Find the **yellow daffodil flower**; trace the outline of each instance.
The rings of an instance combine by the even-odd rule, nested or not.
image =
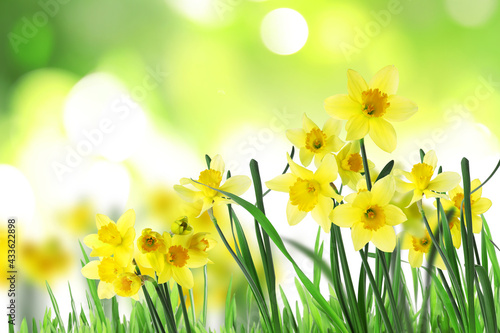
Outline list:
[[[360,139],[369,134],[377,146],[387,152],[392,152],[396,147],[397,142],[395,130],[389,122],[405,121],[414,114],[418,109],[415,103],[405,98],[395,95],[399,84],[399,77],[398,70],[393,66],[386,66],[376,73],[368,85],[360,74],[353,70],[348,70],[347,74],[348,80],[348,95],[334,95],[325,100],[324,105],[328,114],[336,118],[348,120],[346,126],[347,135],[346,140],[351,141]]]
[[[208,261],[207,255],[200,255],[197,251],[190,251],[188,242],[190,237],[175,235],[173,237],[168,233],[164,232],[163,237],[166,247],[166,252],[163,257],[164,262],[163,269],[159,274],[158,283],[163,283],[169,281],[172,277],[176,283],[187,289],[193,288],[194,282],[192,273],[190,269],[204,266]]]
[[[200,257],[208,256],[207,252],[214,248],[217,243],[217,241],[206,232],[200,232],[194,234],[190,236],[189,240],[187,241],[188,245],[189,251]],[[212,263],[212,261],[208,259],[208,263]]]
[[[401,239],[401,248],[405,250],[409,249],[408,260],[411,266],[412,267],[417,268],[422,266],[424,254],[427,261],[432,244],[432,240],[423,223],[420,223],[420,228],[412,232],[404,231],[400,234]],[[439,253],[437,251],[432,265],[442,270],[446,270],[446,267]],[[432,230],[437,230],[437,214],[435,213],[430,217],[428,219],[428,223]]]
[[[402,193],[413,191],[413,196],[409,205],[408,206],[423,198],[424,194],[427,198],[436,197],[445,198],[445,196],[436,192],[445,192],[450,190],[457,186],[460,181],[460,175],[455,172],[442,172],[432,179],[437,165],[437,158],[434,150],[431,150],[424,155],[423,163],[415,164],[412,169],[411,172],[399,171],[410,183],[397,179],[398,191]]]
[[[115,288],[114,283],[122,274],[126,273],[134,275],[134,268],[131,261],[128,265],[122,266],[115,258],[105,257],[100,260],[91,261],[81,269],[82,275],[89,279],[93,279],[100,280],[98,287],[98,297],[101,299],[108,299],[117,294],[121,296],[137,298],[137,292],[130,295],[125,295],[120,288]]]
[[[393,226],[397,225],[403,222],[407,219],[401,209],[389,203],[393,196],[395,191],[395,185],[392,177],[385,177],[374,184],[371,191],[363,191],[356,195],[353,202],[337,206],[333,211],[331,215],[332,222],[341,227],[347,227],[351,228],[351,235],[355,250],[358,251],[370,241],[380,250],[386,252],[392,252],[396,245],[396,235]]]
[[[461,243],[460,213],[460,209],[464,196],[464,190],[459,184],[455,188],[449,191],[449,196],[450,200],[442,199],[443,208],[447,211],[453,208],[453,214],[449,224],[455,248],[459,248]],[[480,215],[486,212],[492,205],[491,200],[482,197],[482,188],[479,188],[478,190],[471,194],[471,200],[472,222],[473,233],[480,233],[482,229],[482,219]],[[476,179],[471,182],[471,190],[478,188],[481,184],[480,179]]]
[[[303,128],[286,130],[286,135],[290,142],[299,149],[299,155],[301,163],[307,167],[311,162],[313,158],[316,166],[318,167],[321,161],[326,154],[339,151],[345,143],[337,137],[339,136],[341,129],[341,121],[331,118],[325,123],[321,130],[305,113],[303,116]]]
[[[344,185],[349,187],[355,191],[358,181],[364,177],[360,173],[364,173],[364,169],[361,155],[360,154],[360,148],[359,141],[354,141],[347,144],[336,156],[336,158],[339,174],[341,178]],[[370,170],[374,168],[374,164],[370,161],[368,161],[369,168]],[[365,185],[366,188],[366,182]]]
[[[166,245],[162,235],[158,233],[153,231],[149,228],[145,228],[142,232],[142,235],[138,238],[137,242],[137,246],[142,254],[144,254],[151,265],[155,270],[159,271],[163,271],[163,262],[162,257],[166,250]]]
[[[295,225],[304,219],[305,216],[310,212],[315,221],[320,225],[325,232],[329,232],[331,223],[328,217],[333,208],[333,203],[332,198],[338,201],[342,201],[342,196],[338,195],[330,184],[337,179],[338,175],[335,157],[331,154],[326,155],[315,173],[295,163],[287,153],[287,157],[291,172],[279,176],[265,183],[269,189],[289,193],[289,199],[286,212],[289,225]]]
[[[100,214],[96,215],[96,222],[98,230],[98,234],[91,234],[84,238],[84,242],[88,247],[92,248],[91,256],[98,257],[110,257],[112,254],[121,266],[125,266],[131,261],[134,248],[135,232],[134,228],[135,220],[135,213],[133,209],[130,209],[122,215],[117,222],[116,224],[107,216]]]
[[[142,281],[140,277],[133,273],[129,272],[124,272],[119,275],[113,282],[113,288],[115,293],[120,296],[125,297],[132,297],[132,298],[136,297],[142,285]]]
[[[241,175],[233,176],[225,181],[225,183],[221,185],[224,174],[225,168],[224,162],[220,155],[216,155],[211,162],[210,168],[201,172],[198,179],[199,184],[188,178],[182,178],[180,181],[181,185],[175,185],[174,188],[177,193],[185,200],[189,202],[203,201],[203,205],[199,214],[200,215],[210,208],[216,205],[221,204],[233,203],[230,199],[226,198],[220,193],[206,186],[205,185],[231,193],[236,195],[240,195],[247,191],[251,184],[251,180],[246,176]],[[192,185],[197,191],[189,188],[184,185]]]

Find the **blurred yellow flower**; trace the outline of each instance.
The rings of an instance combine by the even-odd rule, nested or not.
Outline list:
[[[325,232],[330,232],[331,223],[328,217],[333,208],[333,203],[332,198],[340,202],[343,198],[333,189],[331,183],[337,179],[338,175],[335,157],[331,154],[326,155],[323,159],[315,173],[295,163],[287,153],[287,157],[291,172],[276,177],[265,184],[270,190],[285,192],[289,193],[289,199],[286,212],[289,225],[295,225],[304,219],[305,216],[310,212],[315,221],[320,225]]]
[[[180,181],[181,185],[175,185],[174,188],[177,193],[186,201],[195,203],[202,200],[203,204],[198,216],[200,215],[210,208],[216,205],[223,204],[234,203],[233,201],[225,197],[220,193],[204,185],[207,185],[213,188],[228,192],[236,195],[240,195],[247,191],[251,184],[251,180],[246,176],[241,175],[233,176],[225,181],[225,183],[221,185],[224,174],[225,168],[224,162],[220,155],[216,155],[211,162],[210,169],[207,169],[201,172],[198,179],[199,184],[188,178],[182,178]],[[192,185],[197,191],[189,188],[184,185]]]
[[[424,254],[427,260],[429,260],[428,256],[432,245],[432,240],[428,232],[421,222],[420,225],[420,230],[414,230],[414,232],[403,231],[400,235],[401,239],[401,248],[405,250],[409,249],[408,260],[411,266],[412,267],[417,268],[422,266]],[[433,264],[435,266],[442,270],[446,270],[446,267],[440,254],[436,251],[436,253]],[[436,230],[437,226],[437,214],[434,213],[432,216],[428,218],[428,223],[432,230]]]
[[[359,141],[354,141],[347,144],[336,156],[336,158],[339,174],[342,180],[342,184],[351,188],[351,189],[355,190],[358,183],[363,177],[360,173],[364,173],[364,169],[361,155],[360,154],[360,148]],[[374,168],[374,164],[370,161],[368,161],[369,168],[370,170]],[[365,185],[366,188],[366,182]]]
[[[163,269],[159,272],[158,283],[164,283],[173,278],[176,283],[187,289],[193,288],[194,282],[193,275],[190,268],[196,268],[204,266],[208,261],[206,254],[200,255],[198,251],[190,251],[188,242],[190,237],[175,235],[173,237],[168,233],[164,232],[163,236],[166,246],[166,253],[163,255],[164,265]]]
[[[328,114],[336,118],[348,120],[346,127],[347,135],[346,140],[351,141],[361,139],[369,133],[375,144],[385,151],[392,152],[396,147],[397,142],[396,133],[393,127],[388,121],[395,122],[406,120],[414,114],[418,109],[415,103],[405,98],[395,95],[399,84],[399,77],[398,70],[393,66],[386,66],[376,73],[368,85],[360,74],[353,70],[348,70],[348,95],[340,94],[329,97],[325,100],[324,105]]]
[[[459,248],[461,240],[460,237],[460,210],[464,196],[464,190],[459,184],[456,187],[449,191],[449,196],[450,200],[442,199],[443,208],[447,211],[453,208],[453,216],[450,220],[450,230],[455,237],[453,237],[455,247]],[[486,212],[492,205],[491,199],[482,198],[482,188],[479,188],[478,190],[471,194],[471,200],[472,222],[473,233],[480,233],[482,229],[482,219],[480,215]],[[476,179],[471,182],[471,190],[478,188],[481,184],[480,179]],[[455,238],[457,238],[457,242],[455,244]]]
[[[82,268],[81,271],[82,275],[89,279],[94,279],[99,280],[98,291],[98,297],[101,299],[107,299],[111,298],[116,294],[118,294],[115,289],[114,283],[119,276],[125,273],[129,273],[134,275],[134,267],[131,261],[126,266],[122,266],[115,258],[106,257],[99,260],[91,261]],[[123,292],[122,295],[119,296],[124,296]]]
[[[182,216],[173,222],[171,226],[171,230],[173,234],[182,235],[188,235],[192,233],[193,232],[193,228],[188,222],[188,217],[186,216]]]
[[[446,192],[457,186],[460,181],[460,175],[455,172],[442,172],[432,179],[437,165],[437,158],[434,150],[431,150],[424,155],[423,163],[415,164],[410,172],[399,170],[399,172],[411,183],[407,183],[397,178],[397,183],[398,191],[402,193],[413,191],[413,196],[408,206],[423,198],[424,194],[427,198],[436,197],[444,198],[446,196],[436,192]]]
[[[98,233],[89,235],[84,238],[84,242],[88,247],[92,248],[91,256],[98,257],[110,257],[112,254],[121,266],[125,266],[130,262],[132,258],[135,236],[134,223],[135,225],[135,213],[133,209],[130,209],[121,216],[116,224],[108,217],[101,214],[97,214],[96,221]]]
[[[301,163],[305,166],[308,166],[314,157],[315,165],[318,167],[321,161],[326,154],[339,151],[345,143],[338,137],[340,133],[342,122],[332,118],[328,119],[321,130],[304,112],[303,119],[303,128],[286,130],[286,135],[290,142],[299,149],[299,155]]]
[[[332,222],[341,227],[351,227],[351,235],[355,250],[358,251],[366,244],[370,241],[380,250],[386,252],[392,252],[396,245],[396,235],[393,226],[397,225],[403,222],[407,219],[401,209],[393,205],[389,204],[395,192],[395,185],[392,177],[387,176],[374,184],[371,191],[363,191],[356,195],[352,202],[337,206],[333,211],[331,215]]]

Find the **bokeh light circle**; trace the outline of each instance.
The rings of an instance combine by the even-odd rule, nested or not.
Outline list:
[[[479,26],[487,22],[495,12],[497,4],[497,0],[446,0],[445,4],[448,14],[458,23],[467,27]]]
[[[284,55],[289,55],[298,52],[306,43],[308,36],[308,26],[306,21],[302,15],[293,9],[285,8],[279,8],[268,13],[264,18],[261,24],[261,37],[266,47],[271,51],[277,54]]]

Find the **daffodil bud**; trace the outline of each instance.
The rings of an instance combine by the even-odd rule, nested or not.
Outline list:
[[[176,220],[172,223],[171,230],[173,234],[182,235],[186,235],[190,234],[193,230],[193,228],[188,222],[188,218],[187,216],[183,216]]]

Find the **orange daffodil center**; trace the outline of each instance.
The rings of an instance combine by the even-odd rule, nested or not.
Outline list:
[[[239,175],[235,175],[223,182],[223,177],[225,170],[225,165],[220,155],[216,155],[211,161],[210,168],[203,171],[199,174],[198,181],[196,182],[188,178],[182,178],[179,185],[174,185],[174,190],[178,193],[180,197],[194,205],[201,203],[200,215],[212,207],[217,205],[230,203],[233,202],[216,190],[229,192],[236,195],[241,195],[250,187],[251,183],[250,179],[246,176]]]
[[[386,113],[386,109],[391,105],[388,101],[387,103],[388,97],[387,93],[383,93],[378,89],[369,89],[362,92],[362,99],[363,105],[362,110],[365,115],[369,117],[382,117]]]
[[[353,190],[356,190],[356,186],[363,177],[361,173],[364,172],[364,168],[360,151],[360,145],[359,141],[355,141],[347,144],[336,156],[337,163],[340,176],[342,180],[342,184],[349,187]],[[374,169],[374,164],[368,160],[368,165],[369,169]]]
[[[333,211],[331,215],[332,222],[341,227],[347,227],[351,228],[351,235],[355,250],[358,251],[370,241],[379,249],[386,252],[392,252],[396,245],[396,236],[393,226],[397,225],[403,222],[407,219],[405,214],[397,207],[389,203],[393,196],[395,191],[394,179],[390,176],[386,176],[374,184],[371,191],[360,191],[359,193],[351,195],[350,202],[337,206]]]
[[[356,172],[357,173],[362,171],[363,169],[362,158],[360,154],[358,153],[352,153],[354,154],[350,154],[343,160],[342,161],[342,167],[344,170]]]
[[[385,151],[391,152],[396,148],[397,140],[395,130],[389,122],[395,122],[407,120],[418,110],[416,104],[405,98],[395,95],[399,82],[399,75],[397,69],[393,66],[386,66],[376,73],[372,80],[367,84],[360,74],[352,70],[348,70],[348,95],[335,95],[326,99],[324,105],[328,114],[335,118],[347,120],[346,127],[348,141],[359,140],[369,134],[376,145]]]
[[[287,207],[287,220],[290,225],[298,224],[309,212],[317,223],[326,231],[330,230],[331,223],[328,216],[333,208],[333,202],[332,198],[340,202],[342,198],[334,189],[330,184],[338,178],[337,168],[337,164],[333,155],[327,153],[322,160],[318,168],[314,173],[292,161],[288,154],[287,157],[291,172],[279,176],[267,182],[266,185],[269,189],[289,193],[289,201]]]

